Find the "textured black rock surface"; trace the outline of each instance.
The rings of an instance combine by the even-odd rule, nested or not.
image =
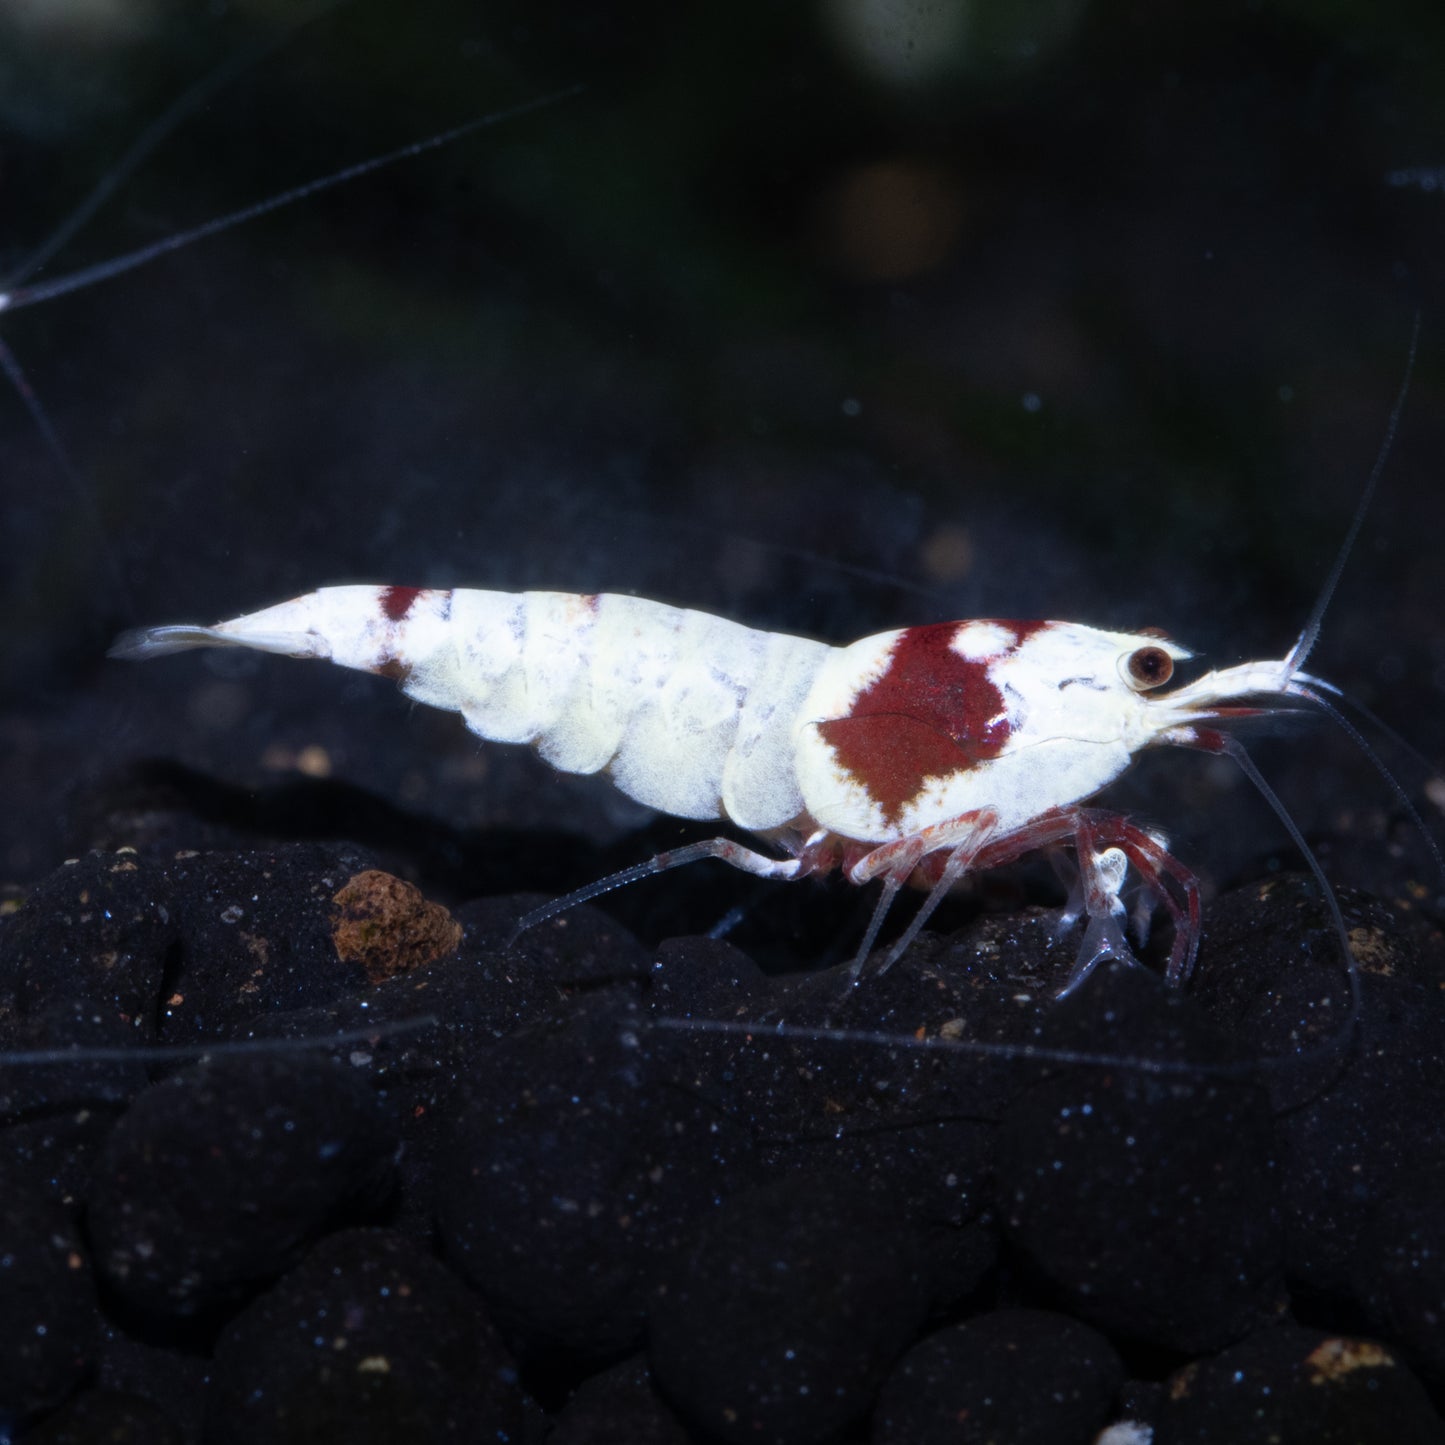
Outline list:
[[[182,857],[100,853],[57,871],[0,929],[6,1045],[125,1036],[135,1047],[120,1061],[30,1067],[0,1133],[7,1183],[0,1258],[9,1419],[66,1440],[152,1418],[176,1440],[478,1438],[519,1440],[554,1415],[568,1438],[686,1438],[790,1442],[923,1439],[957,1413],[1018,1439],[1071,1440],[1112,1420],[1153,1414],[1164,1439],[1226,1440],[1242,1420],[1316,1421],[1308,1381],[1326,1380],[1356,1432],[1326,1438],[1371,1440],[1367,1401],[1386,1398],[1410,1440],[1439,1438],[1440,1347],[1429,1272],[1440,1230],[1438,1149],[1445,1074],[1394,1054],[1393,1038],[1426,1038],[1440,1006],[1420,982],[1440,941],[1352,894],[1342,902],[1366,967],[1358,1032],[1333,1005],[1300,1010],[1296,1052],[1256,1053],[1295,991],[1294,972],[1340,983],[1336,941],[1306,887],[1286,878],[1221,897],[1200,964],[1219,984],[1181,995],[1139,965],[1111,964],[1062,1004],[1051,997],[1070,967],[1045,910],[983,915],[949,934],[927,934],[892,972],[849,989],[845,969],[767,979],[728,943],[674,938],[654,955],[588,908],[542,926],[511,954],[498,944],[526,900],[492,899],[456,910],[464,931],[457,952],[377,983],[325,956],[331,895],[375,861],[352,845],[277,844],[267,850]],[[1292,1210],[1291,1141],[1309,1119],[1360,1120],[1345,1181],[1313,1163],[1319,1198]],[[145,1053],[197,1034],[266,1050],[185,1064]],[[47,943],[69,963],[65,1009],[36,988]],[[247,941],[204,925],[273,879],[277,897],[251,894]],[[268,987],[266,965],[315,958],[312,977]],[[1352,1259],[1355,1273],[1323,1289],[1315,1260]],[[1382,1093],[1412,1091],[1377,1130],[1365,1126]],[[1242,1025],[1230,978],[1247,979],[1258,1030]],[[306,1042],[361,1023],[373,1034],[334,1048]],[[749,1023],[743,1034],[698,1031],[708,1020]],[[427,1006],[436,1021],[390,1035]],[[1259,1386],[1245,1401],[1230,1364]]]
[[[679,1264],[658,1282],[649,1318],[650,1362],[659,1387],[681,1415],[718,1440],[783,1442],[829,1440],[867,1412],[891,1363],[922,1326],[929,1302],[925,1250],[907,1224],[866,1198],[866,1187],[802,1171],[730,1198],[706,1218]]]
[[[1286,1324],[1260,1333],[1208,1360],[1190,1365],[1170,1380],[1158,1414],[1156,1438],[1160,1445],[1182,1445],[1186,1442],[1238,1441],[1242,1445],[1264,1445],[1280,1439],[1343,1445],[1347,1442],[1399,1442],[1403,1445],[1427,1445],[1442,1438],[1441,1422],[1420,1384],[1389,1349],[1369,1341],[1346,1341]]]
[[[216,1343],[214,1375],[207,1395],[205,1438],[217,1442],[346,1440],[373,1443],[408,1440],[504,1441],[521,1439],[525,1410],[514,1367],[474,1295],[421,1247],[385,1230],[353,1230],[330,1236],[273,1289],[261,1295],[227,1325]]]
[[[19,398],[0,400],[0,1049],[123,1048],[125,1060],[0,1064],[0,1430],[45,1440],[393,1437],[718,1441],[746,1428],[846,1445],[989,1404],[1020,1437],[1108,1421],[1152,1422],[1159,1440],[1438,1439],[1444,1388],[1445,1130],[1440,879],[1370,766],[1322,728],[1242,733],[1341,888],[1364,989],[1357,1033],[1329,916],[1269,812],[1224,759],[1158,750],[1109,793],[1204,878],[1205,946],[1184,993],[1111,969],[1059,1005],[1072,945],[1051,948],[1047,868],[981,880],[889,975],[850,992],[841,977],[873,898],[836,881],[787,888],[707,866],[653,880],[501,946],[526,907],[711,830],[659,816],[401,699],[387,680],[228,652],[131,667],[103,656],[121,628],[228,616],[331,582],[627,591],[837,643],[908,623],[1004,615],[1166,628],[1212,666],[1282,654],[1298,634],[1363,485],[1404,365],[1413,310],[1425,315],[1413,389],[1381,488],[1308,665],[1386,717],[1431,760],[1445,756],[1440,537],[1445,534],[1445,36],[1436,0],[1355,10],[1278,1],[1187,7],[1127,3],[670,6],[348,0],[277,42],[277,5],[47,4],[0,6],[0,293],[30,250],[186,87],[225,67],[41,276],[48,279],[464,119],[585,83],[585,92],[59,301],[0,305],[0,330],[70,458],[61,466]],[[415,884],[462,926],[460,946],[377,983],[338,952],[331,900],[372,868]],[[310,1040],[341,1029],[346,1045],[198,1061],[145,1055],[145,1046]],[[929,1365],[962,1341],[987,1396]],[[751,1038],[663,1027],[662,1020],[754,1022]],[[1018,1056],[1020,1043],[1092,1055],[1089,1065]],[[906,1046],[928,1039],[999,1045],[990,1055]],[[1386,744],[1414,796],[1429,776]]]
[[[874,1415],[872,1439],[879,1445],[969,1445],[1006,1440],[1018,1445],[1087,1445],[1110,1416],[1112,1403],[1125,1375],[1123,1364],[1104,1336],[1074,1320],[1042,1311],[1013,1309],[989,1313],[936,1332],[908,1351],[885,1382]]]
[[[323,1230],[350,1211],[373,1214],[389,1191],[393,1156],[399,1144],[362,1080],[318,1058],[257,1056],[217,1060],[179,1073],[139,1094],[111,1132],[95,1166],[87,1199],[88,1232],[103,1281],[125,1305],[153,1317],[184,1317],[245,1299],[257,1284],[282,1274]]]
[[[1079,1316],[1112,1333],[1193,1355],[1213,1351],[1266,1322],[1285,1305],[1280,1263],[1283,1249],[1276,1138],[1266,1090],[1253,1083],[1204,1077],[1182,1078],[1123,1071],[1051,1077],[1014,1102],[999,1120],[999,1194],[1006,1235]],[[1202,1032],[1188,1029],[1142,969],[1116,967],[1070,1006],[1067,1034],[1076,1040],[1144,1036],[1163,1043],[1172,1059],[1210,1057]]]
[[[9,1415],[25,1417],[58,1404],[89,1377],[94,1368],[101,1326],[93,1274],[75,1218],[61,1204],[34,1191],[9,1192],[0,1210],[0,1289],[3,1293],[3,1379],[0,1384]]]

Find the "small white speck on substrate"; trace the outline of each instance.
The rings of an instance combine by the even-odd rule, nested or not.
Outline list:
[[[1036,414],[1041,410],[1042,401],[1037,393],[1030,391],[1023,395],[1021,402],[1023,409],[1031,414]]]
[[[856,417],[861,414],[861,403],[855,398],[850,397],[845,399],[841,405],[841,410],[844,415],[850,417]]]
[[[370,1053],[362,1051],[352,1051],[348,1057],[349,1061],[353,1066],[362,1067],[370,1063],[373,1057]]]
[[[1094,1445],[1151,1445],[1154,1438],[1153,1427],[1145,1423],[1132,1421],[1119,1421],[1106,1427],[1095,1439]]]

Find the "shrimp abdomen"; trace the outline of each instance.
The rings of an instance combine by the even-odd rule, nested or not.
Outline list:
[[[239,646],[314,659],[391,676],[416,701],[460,713],[470,730],[491,741],[532,744],[558,770],[585,774],[607,769],[622,792],[647,805],[689,819],[727,818],[754,832],[780,827],[803,812],[793,749],[794,719],[830,647],[805,639],[760,631],[711,615],[625,595],[365,586],[327,587],[267,609],[211,626],[162,627],[126,634],[111,651],[115,656],[144,659],[194,647]]]

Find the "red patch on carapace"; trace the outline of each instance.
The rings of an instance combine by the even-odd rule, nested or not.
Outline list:
[[[382,591],[380,601],[382,611],[388,620],[398,622],[406,617],[416,598],[424,589],[416,587],[390,586]]]
[[[907,629],[897,641],[885,671],[856,698],[848,716],[819,723],[819,732],[832,748],[838,763],[860,783],[892,824],[930,781],[988,761],[1001,753],[1009,737],[1005,698],[989,677],[990,664],[1047,623],[990,620],[973,625],[1006,628],[1013,640],[990,659],[972,660],[960,656],[950,645],[961,624],[954,622]]]

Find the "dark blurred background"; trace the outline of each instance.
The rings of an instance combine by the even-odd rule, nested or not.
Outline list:
[[[644,815],[594,780],[560,779],[518,750],[483,748],[454,719],[411,708],[383,681],[270,659],[212,653],[136,667],[105,660],[105,645],[127,625],[227,617],[331,581],[631,591],[833,641],[943,617],[1047,615],[1117,626],[1158,625],[1222,663],[1283,652],[1308,611],[1371,469],[1422,309],[1420,355],[1399,441],[1312,665],[1383,713],[1433,760],[1445,756],[1441,445],[1445,432],[1445,10],[1434,4],[1217,4],[858,0],[710,5],[351,0],[293,29],[294,4],[36,0],[0,9],[0,272],[12,273],[179,94],[228,64],[239,71],[172,130],[43,276],[99,261],[428,133],[580,84],[584,92],[50,304],[0,314],[0,331],[47,409],[74,467],[68,481],[15,393],[0,391],[0,880],[22,885],[106,834],[106,800],[138,761],[164,759],[251,796],[295,784],[355,785],[403,814],[464,836],[496,824],[627,843]],[[1262,804],[1218,761],[1154,758],[1120,794],[1217,878],[1272,857],[1278,834]],[[1392,801],[1342,740],[1315,728],[1260,742],[1259,758],[1311,833],[1355,837],[1369,857],[1393,843]],[[1417,848],[1388,866],[1428,878]],[[1390,752],[1417,789],[1429,774]]]

